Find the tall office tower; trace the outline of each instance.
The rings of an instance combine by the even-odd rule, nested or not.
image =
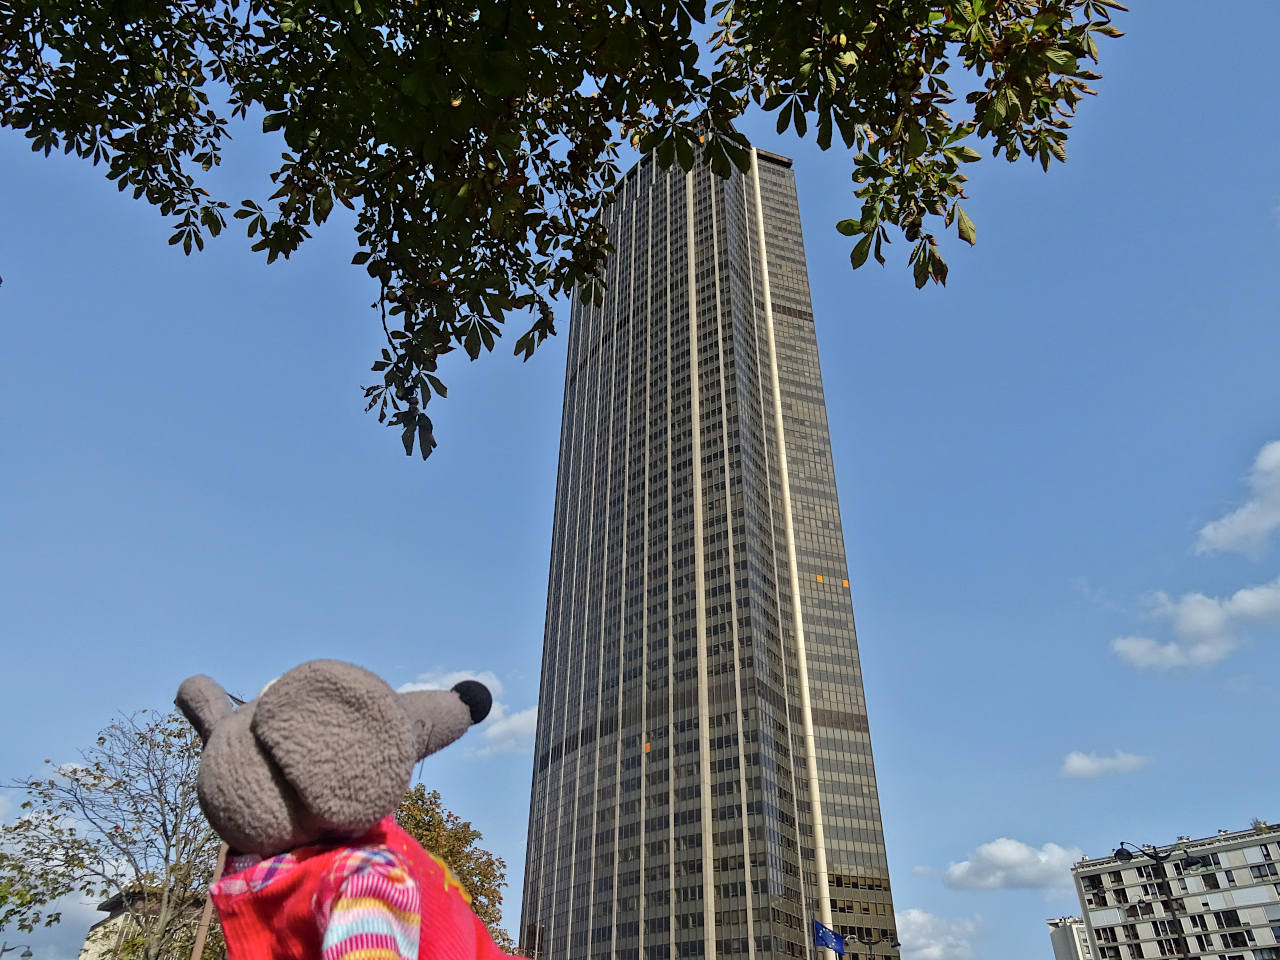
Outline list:
[[[572,306],[524,891],[520,946],[534,960],[814,957],[813,920],[880,946],[848,943],[848,956],[893,957],[894,920],[793,174],[790,160],[753,150],[751,173],[720,181],[707,168],[661,170],[648,155],[624,179],[605,217],[614,252],[606,265],[606,302]]]

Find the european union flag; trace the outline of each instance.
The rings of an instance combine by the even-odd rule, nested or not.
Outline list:
[[[844,938],[820,922],[814,920],[814,941],[817,946],[831,948],[838,956],[844,956]]]

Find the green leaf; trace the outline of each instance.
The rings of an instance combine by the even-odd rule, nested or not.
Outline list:
[[[971,245],[976,244],[976,229],[972,221],[962,207],[957,203],[954,208],[956,215],[957,231],[960,238]]]
[[[418,444],[421,457],[425,461],[430,455],[436,445],[433,433],[432,422],[425,413],[419,413],[417,421]]]
[[[1077,59],[1069,51],[1059,48],[1052,48],[1045,51],[1044,56],[1058,71],[1070,74],[1074,72],[1078,65]]]
[[[656,153],[659,165],[664,169],[669,168],[673,163],[675,155],[675,144],[673,140],[669,138],[661,141],[656,149]]]
[[[850,259],[852,268],[856,270],[862,266],[866,261],[869,255],[874,235],[870,233],[863,235],[861,240],[857,243],[851,252]]]
[[[949,274],[949,268],[945,260],[934,252],[931,265],[931,278],[937,283],[945,286],[947,278]]]
[[[675,147],[677,156],[677,160],[682,170],[687,172],[693,168],[694,156],[693,146],[686,137],[682,136],[675,140]]]
[[[316,194],[313,203],[313,217],[317,223],[323,223],[328,217],[333,207],[333,198],[332,191],[327,188],[322,188],[320,192]]]
[[[998,123],[1003,120],[1008,111],[1009,101],[1008,93],[1006,89],[1002,88],[992,97],[988,113],[989,115],[988,122],[992,122],[991,117],[994,117],[994,122]]]
[[[861,225],[858,220],[850,218],[839,221],[836,225],[838,232],[845,236],[853,236],[861,231]]]
[[[912,158],[918,157],[924,152],[926,145],[925,131],[920,126],[913,124],[908,131],[908,155]]]
[[[930,277],[930,256],[928,245],[921,241],[923,246],[919,248],[919,254],[916,258],[913,267],[913,276],[916,288],[920,289],[927,283]]]
[[[263,132],[272,132],[281,129],[285,124],[288,118],[288,113],[280,112],[282,113],[267,114],[262,121],[262,128]]]

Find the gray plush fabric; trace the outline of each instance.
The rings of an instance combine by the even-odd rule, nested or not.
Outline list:
[[[181,685],[175,702],[205,741],[197,783],[200,804],[211,825],[234,851],[270,856],[318,839],[356,838],[394,810],[407,790],[415,763],[452,742],[487,714],[492,701],[486,688],[474,681],[465,681],[450,691],[422,691],[400,694],[371,672],[341,661],[317,660],[300,665],[273,682],[258,698],[232,711],[222,688],[207,676],[192,677]]]

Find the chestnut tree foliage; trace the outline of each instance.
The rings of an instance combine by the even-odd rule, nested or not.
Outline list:
[[[428,455],[435,444],[426,402],[446,389],[436,373],[440,356],[460,347],[473,359],[493,348],[509,313],[526,315],[514,351],[527,359],[554,330],[550,299],[576,288],[589,300],[601,295],[606,238],[596,216],[619,178],[620,151],[626,143],[687,169],[700,159],[722,176],[749,160],[733,121],[755,107],[776,114],[777,128],[850,153],[853,186],[837,228],[850,239],[854,269],[901,233],[916,286],[947,280],[938,238],[949,229],[972,245],[977,231],[962,206],[965,164],[979,160],[982,143],[1011,160],[1064,161],[1070,118],[1096,78],[1097,36],[1117,36],[1114,0],[714,0],[463,0],[0,0],[0,124],[23,131],[37,151],[63,150],[102,165],[118,187],[157,206],[175,224],[171,241],[190,253],[237,218],[268,261],[292,254],[339,204],[354,211],[357,263],[375,280],[386,346],[372,368],[381,377],[364,390],[371,410],[400,430],[406,451]],[[269,196],[234,198],[213,196],[203,184],[222,154],[232,120],[251,115],[285,144]]]

